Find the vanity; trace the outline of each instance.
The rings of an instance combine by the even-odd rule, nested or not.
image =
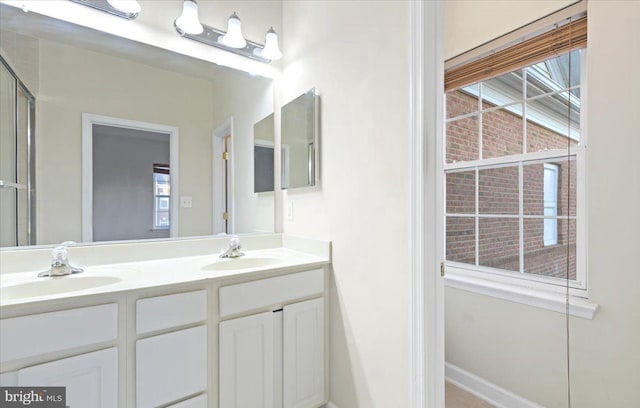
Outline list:
[[[4,249],[0,255],[0,362],[1,366],[0,383],[4,386],[66,386],[67,405],[71,407],[140,407],[221,408],[244,407],[292,408],[319,407],[328,402],[328,266],[330,262],[330,243],[277,234],[257,234],[242,237],[244,256],[232,259],[219,257],[228,244],[229,238],[195,238],[117,243],[69,247],[69,259],[76,266],[84,268],[83,273],[61,277],[38,278],[37,273],[47,268],[51,248]]]

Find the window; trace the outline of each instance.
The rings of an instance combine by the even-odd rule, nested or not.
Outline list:
[[[449,270],[511,282],[527,282],[534,286],[560,289],[566,285],[567,275],[575,294],[585,293],[586,281],[584,262],[578,252],[584,232],[583,212],[584,198],[583,180],[584,176],[585,137],[581,115],[581,62],[586,54],[585,49],[573,51],[491,78],[447,92],[444,160],[446,260]]]
[[[544,246],[555,245],[558,243],[557,236],[557,219],[558,195],[558,166],[554,164],[544,163],[544,170],[543,192],[544,202],[544,217],[554,217],[552,218],[544,218],[544,229],[543,236]]]
[[[154,229],[170,229],[170,182],[169,165],[165,164],[153,164],[153,177],[154,207],[153,211],[154,219]]]

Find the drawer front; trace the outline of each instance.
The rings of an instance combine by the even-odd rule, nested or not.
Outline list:
[[[167,407],[168,408],[207,408],[207,394],[203,394],[198,396]]]
[[[207,335],[205,325],[147,338],[136,342],[136,408],[157,407],[205,391],[207,384]]]
[[[103,305],[46,313],[0,320],[0,363],[38,355],[59,351],[110,341],[116,339],[118,330],[118,311],[117,304]]]
[[[200,322],[206,320],[207,303],[206,290],[196,291],[142,299],[138,300],[136,304],[136,332],[139,334]]]
[[[87,407],[118,408],[118,350],[114,347],[108,349],[67,358],[29,367],[18,371],[18,385],[23,386],[64,386],[66,390],[66,406],[71,407]]]
[[[223,317],[293,300],[305,297],[323,293],[324,289],[324,273],[322,269],[308,271],[249,282],[220,288],[220,316]]]

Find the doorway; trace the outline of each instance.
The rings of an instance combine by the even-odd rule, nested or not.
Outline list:
[[[83,183],[82,196],[83,242],[88,242],[178,237],[178,129],[169,126],[112,118],[84,113],[83,118]]]

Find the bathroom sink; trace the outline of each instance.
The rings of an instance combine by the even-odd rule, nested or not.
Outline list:
[[[51,277],[39,278],[21,283],[11,284],[0,287],[0,298],[3,300],[11,300],[15,299],[51,295],[84,290],[114,284],[120,282],[121,278],[105,276],[93,276],[71,275],[73,276]]]
[[[216,262],[203,266],[201,269],[209,271],[220,271],[239,270],[254,269],[276,265],[282,263],[282,260],[277,258],[257,257],[248,258],[242,257],[237,258],[226,258]]]

